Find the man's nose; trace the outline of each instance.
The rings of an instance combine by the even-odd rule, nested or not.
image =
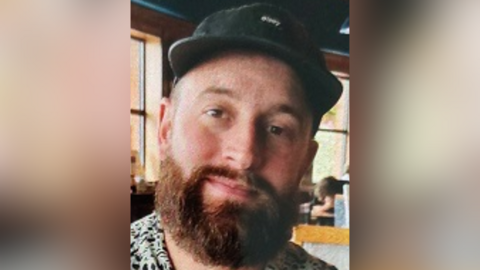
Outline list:
[[[258,168],[262,162],[262,144],[259,132],[255,124],[250,124],[246,125],[242,125],[235,128],[231,129],[225,139],[224,156],[230,166],[239,170],[249,170]]]

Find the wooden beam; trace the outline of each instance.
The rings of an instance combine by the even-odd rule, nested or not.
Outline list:
[[[326,53],[324,52],[326,62],[328,69],[337,73],[340,73],[341,76],[344,76],[349,77],[350,73],[349,68],[349,56],[340,55],[331,53]]]

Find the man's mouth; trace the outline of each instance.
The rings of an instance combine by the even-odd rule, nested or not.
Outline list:
[[[204,188],[204,193],[208,196],[225,199],[230,199],[243,201],[249,199],[254,194],[254,190],[245,183],[239,180],[221,176],[209,176],[206,180]]]

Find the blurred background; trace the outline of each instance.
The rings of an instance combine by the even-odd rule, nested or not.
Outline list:
[[[363,87],[368,86],[368,98],[360,99],[365,109],[361,116],[368,122],[368,130],[363,132],[359,156],[361,167],[362,196],[365,201],[362,211],[363,218],[352,217],[353,224],[362,224],[363,235],[359,236],[359,246],[369,243],[363,250],[369,250],[369,261],[398,268],[432,269],[478,269],[480,265],[478,254],[480,235],[479,195],[475,194],[479,191],[480,126],[478,121],[480,96],[480,54],[478,50],[480,43],[480,35],[477,29],[480,24],[480,1],[398,1],[388,2],[377,14],[371,25],[382,24],[372,28],[377,38],[368,43],[368,72],[362,73],[368,81]],[[359,67],[363,62],[354,59]],[[352,214],[357,209],[352,205]],[[362,125],[359,119],[355,125]]]
[[[127,256],[118,256],[118,247],[128,247],[129,214],[128,185],[129,127],[127,123],[129,96],[129,69],[130,1],[110,1],[18,0],[12,1],[0,1],[0,269],[107,269],[118,263],[127,267],[129,260]]]

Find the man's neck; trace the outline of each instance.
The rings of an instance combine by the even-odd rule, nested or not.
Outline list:
[[[208,266],[194,260],[192,255],[179,247],[168,232],[165,230],[165,240],[169,255],[173,265],[176,270],[231,270],[232,268],[225,267],[221,266]],[[260,270],[264,269],[264,265],[260,265],[253,267],[244,267],[238,268],[235,270]]]

